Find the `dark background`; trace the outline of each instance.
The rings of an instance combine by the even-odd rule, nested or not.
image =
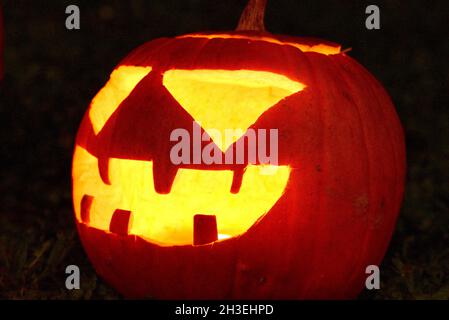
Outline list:
[[[119,298],[119,294],[97,277],[86,257],[76,233],[71,201],[71,159],[77,127],[92,98],[107,80],[116,63],[132,49],[153,38],[207,30],[230,30],[235,28],[246,0],[207,1],[203,0],[169,1],[165,0],[53,1],[31,0],[3,0],[5,24],[5,74],[0,103],[0,157],[2,165],[0,186],[0,299],[58,299]],[[449,21],[449,1],[369,1],[269,0],[266,19],[267,30],[276,33],[321,37],[353,49],[350,54],[375,75],[384,85],[392,97],[406,133],[408,170],[405,196],[397,228],[381,268],[381,290],[361,292],[360,299],[449,299],[449,111],[448,107]],[[376,3],[381,9],[381,30],[368,31],[365,27],[365,6]],[[76,263],[81,269],[81,290],[65,290],[65,266]],[[65,28],[65,7],[71,4],[79,5],[81,12],[81,30],[69,31]]]

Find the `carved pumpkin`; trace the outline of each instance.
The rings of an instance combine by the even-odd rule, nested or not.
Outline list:
[[[405,161],[402,130],[393,106],[385,91],[369,72],[340,50],[341,46],[320,40],[273,35],[263,31],[237,31],[218,33],[200,33],[150,41],[132,52],[113,71],[108,82],[92,101],[79,129],[73,160],[73,197],[78,229],[83,244],[98,273],[127,297],[140,297],[206,299],[229,298],[350,298],[356,296],[364,285],[366,265],[380,263],[394,228],[402,197]],[[209,133],[215,150],[223,157],[232,150],[246,129],[278,129],[278,164],[268,165],[260,162],[239,164],[172,164],[169,152],[175,143],[169,136],[175,129],[182,128],[193,134],[195,122],[202,134]],[[221,133],[228,128],[244,129],[241,135],[226,143],[214,140],[212,128]]]

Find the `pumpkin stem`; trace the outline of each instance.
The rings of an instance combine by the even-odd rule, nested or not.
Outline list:
[[[236,29],[238,31],[261,31],[261,32],[265,31],[264,19],[265,11],[267,0],[249,0],[249,1],[242,14],[239,21],[238,25]]]

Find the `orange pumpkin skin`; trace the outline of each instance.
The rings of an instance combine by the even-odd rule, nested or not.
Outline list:
[[[142,80],[132,103],[137,106],[133,112],[115,112],[107,122],[103,134],[95,135],[89,117],[84,117],[75,143],[100,158],[115,157],[144,160],[155,159],[167,150],[169,125],[160,122],[183,123],[182,116],[146,113],[137,104],[145,104],[143,91],[165,103],[163,89],[155,84],[166,69],[188,69],[257,70],[281,74],[307,85],[304,90],[288,97],[264,113],[252,128],[279,128],[279,165],[289,165],[292,169],[284,194],[261,220],[242,235],[209,245],[195,246],[189,245],[161,247],[134,235],[119,235],[94,228],[77,219],[77,226],[84,247],[98,274],[127,297],[154,297],[160,299],[344,299],[356,297],[364,286],[366,266],[380,264],[393,232],[402,199],[405,167],[405,151],[402,129],[390,98],[375,78],[355,61],[343,53],[327,55],[311,51],[303,51],[284,42],[313,46],[324,42],[320,40],[276,36],[266,33],[230,32],[228,38],[207,36],[158,39],[147,43],[134,51],[118,65],[151,66],[153,77]],[[169,164],[163,164],[161,171],[170,172]],[[263,37],[277,40],[267,42]]]

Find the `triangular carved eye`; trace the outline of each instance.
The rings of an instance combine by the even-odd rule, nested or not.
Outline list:
[[[126,66],[121,66],[112,72],[109,80],[106,84],[97,94],[92,101],[89,111],[89,115],[95,134],[97,134],[102,129],[104,125],[121,103],[132,91],[135,87],[145,76],[151,72],[152,68],[150,67]]]
[[[178,102],[209,135],[223,152],[233,143],[239,139],[246,131],[264,112],[284,98],[304,89],[305,85],[278,74],[263,71],[241,70],[183,70],[175,69],[164,72],[163,84]],[[224,139],[226,129],[241,132],[228,139]]]

